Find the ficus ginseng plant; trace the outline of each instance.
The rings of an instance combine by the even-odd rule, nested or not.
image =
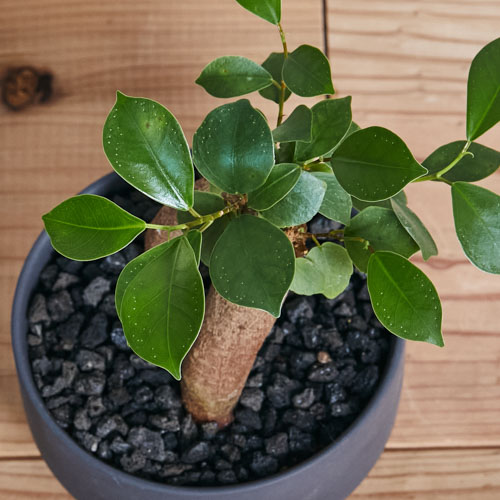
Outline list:
[[[311,107],[299,104],[284,121],[284,103],[292,93],[304,97],[334,94],[329,61],[319,49],[305,44],[289,51],[281,24],[281,0],[237,0],[243,7],[278,27],[284,52],[272,53],[261,65],[240,56],[222,56],[205,67],[196,82],[214,97],[229,98],[257,92],[278,104],[277,126],[273,129],[264,115],[245,98],[216,108],[207,115],[194,135],[192,154],[179,123],[169,111],[154,100],[126,96],[120,92],[103,128],[103,148],[114,170],[132,186],[166,207],[174,216],[169,224],[148,223],[134,216],[103,197],[85,194],[68,199],[42,217],[55,250],[74,260],[93,260],[118,252],[147,229],[165,232],[164,242],[144,252],[123,269],[116,286],[116,307],[129,345],[136,354],[181,379],[181,364],[197,338],[206,313],[212,324],[185,361],[191,367],[183,382],[183,394],[195,418],[228,422],[256,354],[290,290],[298,294],[335,297],[347,287],[354,265],[365,274],[375,315],[390,332],[404,338],[443,346],[441,303],[432,282],[408,258],[420,250],[425,261],[438,253],[434,240],[415,213],[408,207],[403,188],[411,182],[436,181],[451,191],[456,232],[465,253],[472,263],[486,272],[500,274],[500,196],[471,183],[491,175],[500,165],[500,153],[474,142],[500,120],[500,38],[486,45],[472,61],[468,81],[465,138],[440,147],[420,165],[398,135],[380,126],[361,128],[351,119],[351,97],[321,99]],[[305,224],[318,213],[345,226],[325,234],[310,234]],[[199,261],[209,267],[212,288],[206,302]],[[209,190],[195,190],[194,165],[208,186]],[[252,330],[264,330],[257,340]],[[307,239],[315,245],[307,252]],[[353,205],[359,212],[351,219]]]

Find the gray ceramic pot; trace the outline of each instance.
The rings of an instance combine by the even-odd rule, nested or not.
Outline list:
[[[347,497],[369,472],[382,452],[393,426],[399,400],[403,376],[404,356],[404,342],[396,337],[392,340],[387,365],[373,397],[352,425],[332,444],[312,457],[286,471],[265,479],[234,486],[193,488],[164,485],[138,478],[120,471],[102,462],[82,449],[55,422],[43,402],[34,382],[28,357],[27,334],[28,329],[27,312],[30,297],[37,283],[40,272],[48,262],[53,252],[48,236],[43,232],[35,243],[26,260],[17,285],[12,312],[12,342],[23,402],[29,425],[35,441],[43,457],[54,474],[68,491],[78,500],[179,500],[197,499],[214,500],[341,500]],[[83,192],[106,195],[124,187],[123,181],[114,173],[101,178]]]

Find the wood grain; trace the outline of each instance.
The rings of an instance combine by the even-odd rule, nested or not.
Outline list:
[[[386,451],[364,481],[355,491],[350,498],[358,500],[368,499],[393,500],[497,500],[500,495],[500,449],[468,449],[464,450],[423,450],[417,453],[413,451]],[[45,463],[40,459],[29,459],[25,460],[0,460],[0,497],[4,500],[30,500],[35,496],[43,499],[64,500],[72,498],[54,478]]]
[[[455,0],[416,0],[403,2],[396,0],[327,0],[328,47],[336,86],[341,95],[352,94],[354,119],[364,126],[376,124],[392,129],[407,142],[416,157],[422,160],[437,147],[450,141],[465,138],[466,82],[470,61],[484,44],[499,36],[500,4],[495,0],[467,2]],[[424,221],[439,247],[439,256],[425,263],[418,257],[413,260],[435,283],[443,302],[445,349],[417,344],[409,344],[403,395],[395,429],[389,442],[390,448],[449,447],[500,445],[500,327],[496,312],[500,303],[500,280],[473,267],[464,256],[455,234],[448,186],[427,183],[411,185],[407,190],[410,206]],[[500,130],[498,126],[481,138],[480,142],[498,148],[500,141]],[[500,193],[500,171],[479,184]]]
[[[327,0],[328,44],[336,88],[342,95],[353,94],[353,116],[362,126],[381,125],[393,130],[405,140],[418,159],[423,159],[441,144],[464,138],[465,127],[466,83],[470,61],[483,45],[499,36],[500,8],[497,0],[477,0],[473,1],[451,0],[352,0],[345,2],[338,0]],[[498,128],[481,138],[480,143],[499,147],[500,133]]]
[[[350,498],[360,500],[364,499],[397,500],[495,500],[500,497],[500,449],[467,449],[465,450],[422,450],[417,453],[413,451],[386,451],[363,483],[358,487]]]

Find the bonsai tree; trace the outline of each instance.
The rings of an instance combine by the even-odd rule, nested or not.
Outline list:
[[[256,92],[279,105],[276,128],[245,98],[218,107],[208,114],[194,135],[192,154],[179,123],[166,108],[152,100],[119,94],[105,123],[103,135],[104,150],[114,170],[131,185],[164,206],[153,222],[142,221],[103,197],[85,194],[68,199],[42,217],[55,250],[68,258],[85,261],[117,253],[147,229],[147,250],[124,267],[116,286],[116,307],[129,345],[136,354],[179,378],[186,407],[198,421],[217,421],[221,426],[228,423],[259,349],[278,315],[289,290],[303,295],[322,294],[333,299],[347,287],[354,266],[367,275],[367,285],[376,316],[389,331],[402,338],[443,346],[441,303],[432,282],[408,258],[420,250],[425,261],[438,253],[434,240],[408,204],[403,189],[409,182],[438,181],[451,194],[456,232],[467,258],[485,272],[500,274],[500,196],[471,183],[491,175],[500,164],[500,153],[474,142],[500,120],[500,37],[486,46],[474,57],[469,74],[465,139],[441,146],[420,165],[398,135],[382,127],[360,128],[351,118],[351,97],[321,99],[311,107],[299,105],[285,118],[284,104],[292,93],[305,97],[335,94],[329,62],[320,49],[304,44],[289,52],[282,26],[280,0],[237,0],[242,6],[277,27],[284,48],[259,64],[241,56],[218,57],[204,68],[196,82],[214,97],[231,98]],[[320,235],[309,232],[306,224],[318,213],[345,226]],[[200,261],[209,268],[211,285],[206,298],[199,268]],[[201,177],[195,184],[194,164]],[[359,212],[351,218],[353,205]]]

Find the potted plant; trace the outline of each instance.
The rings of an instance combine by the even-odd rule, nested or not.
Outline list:
[[[258,353],[272,329],[274,336],[287,336],[284,325],[273,328],[289,292],[308,297],[322,294],[315,304],[332,307],[355,286],[370,299],[376,318],[362,328],[380,324],[399,338],[442,345],[440,300],[432,283],[408,258],[419,250],[426,261],[438,252],[432,237],[408,205],[403,189],[410,182],[434,181],[450,185],[456,230],[465,253],[474,265],[487,272],[500,274],[500,197],[474,183],[498,169],[500,154],[474,141],[500,120],[500,38],[490,43],[473,60],[469,74],[466,139],[442,146],[420,165],[397,134],[380,127],[361,128],[351,120],[351,97],[323,99],[310,108],[301,104],[285,118],[285,102],[292,93],[305,98],[335,94],[328,60],[320,50],[304,44],[289,52],[281,22],[281,0],[237,0],[243,7],[277,27],[284,52],[271,54],[262,65],[240,56],[220,56],[205,67],[196,82],[214,97],[231,98],[257,92],[279,105],[276,127],[245,98],[223,105],[209,113],[195,134],[191,152],[177,119],[160,103],[119,93],[102,132],[104,150],[115,172],[130,185],[163,207],[149,223],[102,196],[120,184],[115,177],[103,179],[85,193],[68,199],[42,217],[53,247],[62,255],[78,262],[107,258],[106,265],[119,269],[114,296],[117,313],[136,371],[156,365],[179,381],[184,411],[169,384],[163,384],[154,395],[134,384],[133,375],[112,374],[121,390],[125,379],[136,391],[133,398],[160,410],[154,424],[163,431],[163,438],[144,427],[132,402],[115,403],[135,411],[133,432],[123,418],[100,419],[99,410],[89,416],[89,401],[107,408],[99,398],[106,382],[92,370],[111,362],[116,353],[95,339],[96,324],[88,326],[84,348],[72,361],[61,361],[75,345],[83,322],[68,325],[61,301],[81,302],[83,308],[99,305],[99,315],[108,305],[99,303],[112,286],[92,275],[96,268],[86,268],[92,280],[77,299],[67,291],[76,281],[73,267],[51,281],[52,291],[63,290],[53,299],[33,299],[30,312],[38,319],[30,322],[33,347],[43,335],[60,338],[60,362],[46,369],[52,384],[42,388],[42,396],[59,410],[62,424],[73,403],[88,395],[84,408],[71,418],[81,444],[104,459],[120,453],[120,463],[149,477],[160,471],[164,478],[185,478],[188,471],[201,484],[219,484],[217,488],[167,486],[124,474],[84,452],[60,429],[48,413],[31,377],[26,338],[26,310],[38,276],[49,260],[47,236],[41,236],[23,270],[14,305],[13,338],[23,397],[32,430],[45,458],[66,487],[78,498],[240,498],[344,498],[362,480],[382,450],[394,421],[402,375],[402,341],[393,341],[378,391],[342,437],[313,459],[274,475],[289,464],[282,457],[291,450],[290,433],[278,433],[255,444],[249,471],[238,473],[226,463],[238,462],[241,454],[235,442],[213,444],[235,418],[234,410],[244,390],[245,408],[236,418],[237,435],[264,427],[257,414],[263,403],[262,380],[247,381]],[[300,389],[282,373],[289,360],[273,361],[277,371],[266,397],[284,398],[270,414],[301,432],[313,418],[325,419],[325,410],[343,412],[339,371],[332,359],[337,337],[311,327],[313,308],[297,313],[305,350],[327,345],[296,371],[309,382]],[[125,262],[111,259],[144,233],[146,251]],[[175,432],[188,441],[180,458],[170,450],[164,439]],[[220,444],[224,457],[208,481],[205,465]],[[345,348],[364,352],[358,326],[352,329]],[[351,366],[352,383],[356,375],[375,387],[377,372],[366,369],[361,378]],[[193,421],[203,425],[204,441],[185,438],[197,429]],[[327,230],[315,231],[310,221],[320,213]],[[219,486],[267,475],[273,476],[237,486]],[[100,439],[109,435],[115,438],[109,451]],[[345,312],[344,325],[348,331],[354,314]],[[319,401],[325,397],[335,405],[332,410]],[[297,448],[293,460],[308,456]],[[189,415],[179,427],[179,412]],[[95,436],[87,431],[99,421]],[[64,392],[76,386],[76,396]],[[366,273],[366,288],[359,274]],[[35,372],[35,383],[44,378]]]

